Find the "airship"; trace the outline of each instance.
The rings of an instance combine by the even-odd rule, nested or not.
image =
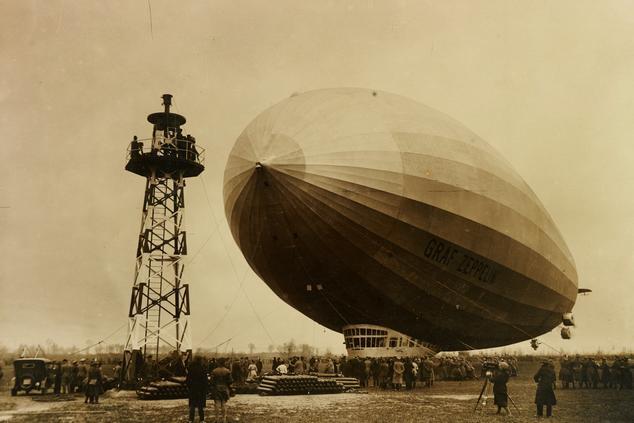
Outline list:
[[[447,115],[405,97],[381,91],[358,88],[332,88],[294,94],[259,114],[241,133],[230,152],[224,174],[224,206],[231,233],[251,268],[283,301],[325,327],[343,333],[348,353],[379,356],[414,348],[432,352],[479,349],[506,345],[537,337],[562,324],[562,316],[571,313],[579,290],[574,260],[559,230],[539,199],[503,156],[472,131]]]

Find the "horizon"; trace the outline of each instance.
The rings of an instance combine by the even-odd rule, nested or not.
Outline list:
[[[326,87],[359,86],[404,95],[461,121],[499,152],[535,192],[555,222],[575,260],[580,288],[594,289],[589,296],[578,296],[574,309],[577,326],[572,341],[561,340],[557,329],[537,338],[557,351],[620,350],[634,346],[634,315],[632,285],[634,274],[634,162],[632,106],[634,95],[634,10],[625,2],[527,2],[508,7],[506,2],[348,2],[300,3],[278,0],[274,5],[235,1],[197,2],[187,9],[171,3],[153,5],[153,28],[150,32],[147,5],[121,1],[68,3],[56,0],[40,4],[16,1],[6,8],[0,33],[5,41],[0,107],[6,143],[0,153],[0,257],[0,346],[43,343],[48,337],[64,345],[84,345],[86,340],[118,340],[124,344],[145,180],[124,170],[126,149],[134,134],[144,139],[152,130],[145,117],[161,109],[161,94],[173,93],[174,111],[187,116],[186,128],[207,151],[206,172],[188,183],[186,216],[189,248],[185,276],[191,289],[193,347],[212,347],[231,339],[226,348],[247,349],[248,344],[277,345],[292,339],[343,353],[343,336],[317,324],[285,303],[252,271],[234,241],[226,221],[222,192],[224,167],[231,148],[243,129],[262,111],[294,93]],[[495,349],[530,350],[529,340]],[[187,22],[174,32],[174,22]]]

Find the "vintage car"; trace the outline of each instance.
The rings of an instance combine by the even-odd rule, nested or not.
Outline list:
[[[22,358],[15,360],[13,364],[15,372],[14,382],[14,386],[11,390],[11,395],[14,396],[21,391],[28,393],[34,390],[38,390],[42,393],[46,393],[46,390],[50,388],[54,379],[56,362],[43,358]]]

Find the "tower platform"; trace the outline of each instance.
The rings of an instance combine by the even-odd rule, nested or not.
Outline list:
[[[153,171],[162,174],[175,174],[182,172],[183,178],[198,176],[204,169],[205,150],[193,141],[186,139],[162,137],[157,135],[153,138],[148,138],[140,140],[133,140],[128,146],[126,158],[127,162],[125,169],[140,176],[151,177]]]

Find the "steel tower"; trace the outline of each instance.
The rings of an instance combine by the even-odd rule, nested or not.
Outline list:
[[[172,95],[163,94],[164,111],[150,114],[147,119],[153,126],[151,138],[139,139],[135,136],[128,148],[126,170],[146,178],[140,229],[136,253],[136,263],[128,315],[129,323],[121,376],[123,384],[131,385],[137,382],[146,358],[153,353],[158,360],[159,351],[166,347],[173,351],[177,351],[181,360],[191,355],[189,286],[183,279],[184,265],[183,260],[187,253],[187,243],[184,221],[185,200],[184,191],[186,178],[198,176],[204,169],[204,150],[196,144],[194,136],[183,134],[181,127],[186,121],[184,116],[170,112]]]

